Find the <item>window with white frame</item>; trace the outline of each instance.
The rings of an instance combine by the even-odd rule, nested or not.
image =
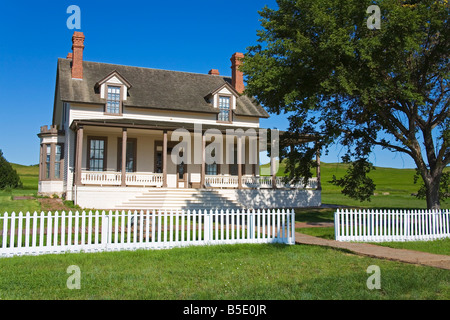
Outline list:
[[[219,96],[219,110],[218,121],[222,121],[227,122],[231,121],[231,106],[230,102],[231,100],[229,96]]]
[[[63,145],[61,144],[57,144],[55,147],[55,172],[54,172],[56,180],[61,178],[61,164],[63,156],[62,154],[63,152]]]
[[[120,114],[121,112],[121,87],[119,86],[114,86],[108,85],[107,88],[107,96],[106,111],[107,113],[116,114]]]

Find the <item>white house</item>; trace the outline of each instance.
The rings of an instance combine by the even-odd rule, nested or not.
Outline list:
[[[308,186],[287,184],[274,175],[260,176],[259,155],[265,133],[259,126],[260,119],[269,117],[266,111],[252,98],[244,94],[243,75],[239,68],[243,54],[235,53],[231,58],[232,77],[221,76],[214,68],[207,75],[83,61],[84,34],[76,31],[72,39],[72,52],[64,59],[58,59],[52,126],[40,127],[40,162],[39,195],[60,195],[84,208],[101,209],[204,208],[265,208],[319,206],[321,201],[317,180],[311,180]]]

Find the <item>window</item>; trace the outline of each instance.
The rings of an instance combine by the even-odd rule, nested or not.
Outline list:
[[[219,96],[219,110],[218,121],[222,121],[227,122],[231,121],[230,112],[230,97],[226,96]]]
[[[106,161],[105,157],[106,153],[106,138],[89,138],[88,146],[90,151],[89,152],[88,159],[89,171],[106,171]]]
[[[218,165],[215,163],[211,164],[206,164],[206,175],[218,175]]]
[[[63,153],[63,145],[59,144],[57,144],[55,150],[55,172],[54,172],[56,180],[61,178],[60,172],[61,174],[61,161],[63,158],[62,151]]]
[[[180,165],[179,163],[177,166],[178,181],[183,180],[185,179],[186,167],[186,166],[182,161]]]
[[[126,160],[126,172],[136,172],[136,139],[127,139]],[[118,157],[117,155],[118,163],[118,171],[122,171],[122,138],[119,138],[118,141]]]
[[[46,147],[46,171],[45,175],[46,179],[50,179],[50,171],[51,147],[52,146],[48,145]]]
[[[121,87],[119,86],[107,86],[107,97],[106,112],[109,113],[116,114],[120,114],[121,112]]]
[[[155,156],[155,173],[163,173],[163,147],[161,146],[156,146],[155,149],[156,149]]]

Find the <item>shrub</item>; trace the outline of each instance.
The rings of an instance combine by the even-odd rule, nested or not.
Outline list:
[[[18,188],[22,188],[22,183],[19,176],[16,171],[12,167],[8,161],[3,157],[3,153],[0,149],[0,190],[6,189],[7,188],[11,188],[13,189]]]

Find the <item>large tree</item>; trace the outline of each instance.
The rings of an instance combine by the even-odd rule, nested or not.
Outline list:
[[[335,179],[334,183],[342,186],[347,195],[364,200],[369,198],[375,187],[372,181],[367,175],[373,167],[367,159],[376,146],[408,155],[413,159],[423,180],[428,209],[440,209],[440,195],[439,191],[444,169],[450,162],[450,115],[449,58],[450,50],[449,5],[447,0],[410,1],[388,0],[278,0],[278,9],[263,8],[260,12],[262,27],[258,32],[258,43],[247,50],[242,68],[247,80],[247,93],[253,96],[272,113],[288,113],[290,122],[289,135],[315,135],[319,139],[317,146],[298,146],[289,151],[287,168],[292,177],[307,176],[309,169],[304,158],[314,156],[312,148],[321,147],[326,151],[332,143],[340,143],[346,146],[344,161],[351,163],[347,176],[341,179]],[[369,28],[366,20],[372,21],[373,15],[367,8],[375,3],[380,8],[381,18],[380,29]]]

